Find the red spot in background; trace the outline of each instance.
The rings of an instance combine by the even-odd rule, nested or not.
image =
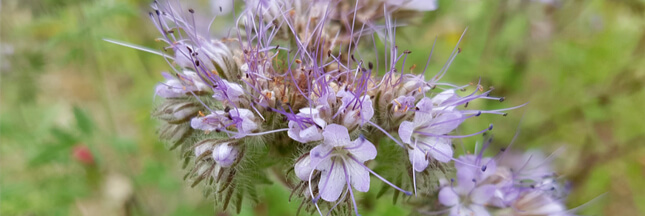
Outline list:
[[[86,145],[82,144],[78,144],[73,147],[72,152],[74,159],[86,165],[93,165],[94,163],[94,159],[92,153],[88,147]]]

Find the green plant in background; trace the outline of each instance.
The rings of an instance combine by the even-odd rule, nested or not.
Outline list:
[[[150,95],[155,84],[162,79],[156,72],[169,69],[162,58],[109,44],[102,38],[113,38],[160,50],[159,44],[150,40],[158,34],[146,17],[150,1],[2,1],[0,42],[2,49],[2,98],[0,119],[1,213],[12,215],[92,215],[99,208],[122,212],[138,215],[181,215],[213,214],[212,201],[202,198],[201,192],[180,181],[184,173],[175,156],[156,140],[156,122],[150,118],[150,110],[154,103]],[[401,27],[397,33],[397,45],[411,49],[407,62],[424,62],[436,36],[437,42],[429,70],[438,71],[466,25],[469,31],[460,45],[462,51],[443,80],[460,83],[468,76],[474,84],[480,76],[485,86],[494,86],[496,94],[505,96],[510,101],[529,101],[515,146],[538,146],[549,153],[563,147],[564,156],[556,157],[557,169],[572,181],[573,190],[566,204],[571,208],[587,202],[606,192],[601,202],[591,202],[578,212],[584,215],[639,215],[645,211],[638,203],[644,202],[643,192],[643,146],[639,142],[644,134],[640,121],[643,117],[643,38],[642,3],[635,1],[563,1],[555,7],[534,1],[439,1],[440,9],[410,22],[423,24],[421,28]],[[258,191],[259,204],[243,208],[241,215],[294,215],[299,204],[283,202],[290,195],[279,183]],[[494,122],[496,140],[489,149],[505,147],[514,135],[521,116],[518,112],[503,118],[483,115],[459,130],[469,133]],[[392,205],[389,199],[376,199],[379,186],[374,184],[369,193],[359,194],[361,215],[403,215],[409,211]],[[94,184],[87,177],[91,171],[74,159],[73,143],[60,144],[56,130],[75,138],[90,148],[97,168],[102,174]],[[107,182],[128,182],[111,188],[132,188],[128,204],[107,204]],[[91,135],[85,135],[76,125],[74,107],[87,114],[92,123]],[[469,106],[487,109],[500,109],[505,103],[474,103]],[[28,165],[39,153],[53,161],[34,166]],[[69,146],[50,155],[44,150],[56,145]],[[214,27],[225,25],[216,20],[212,31],[223,37],[227,32]],[[467,148],[477,140],[464,139]],[[207,7],[191,6],[199,10]],[[397,179],[389,179],[397,185]]]

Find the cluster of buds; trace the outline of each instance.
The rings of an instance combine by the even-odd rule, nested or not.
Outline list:
[[[456,134],[456,128],[468,119],[485,114],[506,115],[506,111],[520,106],[497,110],[468,110],[468,103],[475,100],[492,100],[502,102],[504,98],[490,96],[492,89],[486,90],[480,84],[459,86],[440,81],[461,49],[455,47],[443,69],[426,78],[426,69],[415,74],[416,65],[407,69],[406,60],[411,51],[400,51],[395,41],[397,22],[405,22],[411,13],[436,9],[436,1],[406,0],[247,0],[244,9],[235,20],[236,26],[228,37],[215,39],[196,28],[194,10],[182,8],[168,2],[154,2],[150,18],[162,36],[157,40],[165,45],[163,54],[175,71],[164,74],[166,81],[157,85],[155,95],[165,99],[154,111],[154,116],[161,120],[160,137],[171,144],[172,149],[178,148],[188,170],[186,177],[196,185],[203,183],[206,194],[214,196],[224,209],[233,201],[238,210],[245,196],[257,200],[256,186],[267,182],[266,173],[272,171],[300,198],[306,210],[321,214],[359,212],[355,193],[369,191],[371,177],[377,178],[398,194],[427,196],[432,194],[455,215],[485,215],[477,205],[512,206],[519,211],[533,207],[535,201],[553,200],[537,190],[544,185],[533,185],[534,190],[523,190],[516,177],[525,169],[502,169],[501,162],[481,157],[462,156],[454,158],[452,139],[479,135],[491,130],[493,125],[471,134]],[[454,162],[457,169],[458,185],[453,182],[440,188],[439,178],[427,178],[443,169]],[[404,167],[386,175],[379,175],[369,163],[382,154],[397,161],[381,160],[381,164],[396,163]],[[377,54],[371,59],[362,59],[361,50],[372,48]],[[376,46],[378,38],[385,46],[386,53],[379,58]],[[412,184],[391,183],[396,176],[406,176]]]

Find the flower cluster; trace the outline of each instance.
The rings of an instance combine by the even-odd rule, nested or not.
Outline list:
[[[535,184],[528,191],[517,177],[526,175],[523,168],[512,167],[502,168],[502,162],[479,156],[454,157],[452,140],[484,133],[493,129],[492,125],[473,134],[459,134],[455,131],[464,121],[485,114],[506,115],[505,111],[518,107],[496,110],[467,110],[469,102],[476,100],[504,101],[504,98],[490,96],[492,89],[486,90],[480,84],[460,86],[440,81],[461,49],[455,48],[443,68],[432,76],[426,77],[427,70],[415,73],[416,65],[406,68],[406,59],[412,52],[399,50],[395,43],[396,30],[393,21],[404,22],[410,17],[401,15],[436,9],[435,1],[367,0],[346,1],[336,0],[247,0],[229,36],[215,39],[195,27],[195,11],[166,2],[154,2],[150,18],[162,36],[157,40],[164,45],[163,52],[155,52],[165,57],[174,71],[164,74],[166,81],[157,85],[155,95],[164,98],[153,114],[161,120],[160,137],[179,149],[194,186],[204,181],[206,194],[212,194],[225,209],[231,201],[239,208],[244,197],[257,198],[256,186],[268,182],[266,172],[272,171],[303,200],[301,207],[320,213],[351,209],[358,215],[356,193],[369,191],[372,176],[399,192],[408,195],[418,194],[417,176],[421,174],[418,185],[428,185],[432,171],[455,162],[459,184],[446,185],[440,190],[427,187],[422,189],[438,194],[440,202],[460,216],[469,211],[479,216],[484,206],[495,206],[524,212],[542,212],[542,204],[557,205],[556,201],[541,190],[547,184],[540,174],[528,173]],[[398,161],[380,161],[400,165],[388,176],[378,174],[371,163],[383,154]],[[385,45],[386,55],[363,59],[360,51],[376,45],[378,39]],[[412,185],[391,182],[395,176],[408,176]],[[381,142],[381,137],[388,137],[390,142]],[[294,176],[283,177],[292,171]]]
[[[456,175],[457,180],[453,179],[448,184],[444,179],[443,186],[438,195],[438,199],[441,204],[448,207],[447,211],[452,215],[457,216],[467,215],[476,216],[489,216],[492,211],[496,215],[539,215],[560,216],[571,215],[564,206],[561,199],[567,191],[558,180],[556,173],[551,170],[548,159],[543,157],[540,153],[534,152],[521,153],[515,152],[508,153],[503,150],[495,158],[483,157],[481,153],[477,155],[466,155],[459,157],[460,163],[454,164],[457,170]]]

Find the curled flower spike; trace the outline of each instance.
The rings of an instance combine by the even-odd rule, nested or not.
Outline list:
[[[239,212],[244,198],[257,199],[257,187],[272,180],[266,177],[266,169],[274,171],[291,191],[301,197],[305,211],[323,213],[322,208],[332,213],[344,213],[341,204],[352,205],[355,213],[359,212],[355,192],[368,192],[372,176],[397,190],[395,198],[402,192],[408,196],[412,193],[401,188],[413,187],[417,199],[435,197],[455,215],[487,215],[491,208],[521,210],[527,212],[546,212],[560,208],[556,193],[560,188],[557,180],[550,170],[526,161],[525,166],[511,166],[506,161],[515,158],[500,153],[499,157],[485,158],[482,154],[454,157],[452,139],[473,136],[492,130],[492,125],[478,132],[464,135],[453,132],[468,119],[485,113],[506,115],[506,111],[523,106],[494,110],[465,109],[470,102],[478,99],[503,101],[505,99],[489,96],[493,89],[485,90],[478,82],[473,92],[465,93],[466,87],[440,81],[461,51],[457,45],[442,68],[427,80],[426,74],[434,46],[422,71],[405,63],[412,51],[399,48],[396,43],[396,27],[404,24],[413,12],[436,10],[437,2],[432,0],[245,0],[242,12],[237,14],[226,37],[216,38],[209,35],[210,28],[203,29],[196,11],[168,1],[154,1],[149,17],[161,35],[157,39],[163,52],[120,42],[112,42],[163,56],[173,70],[163,74],[165,81],[156,86],[155,94],[164,100],[155,109],[154,116],[160,120],[159,136],[179,151],[193,186],[200,184],[207,186],[205,191],[224,210],[231,204]],[[458,181],[436,187],[438,173],[450,175],[453,160]],[[365,164],[376,159],[375,166],[382,177]],[[279,174],[292,168],[296,177]],[[394,142],[381,142],[386,136]],[[396,179],[397,186],[385,179]],[[230,8],[226,4],[214,3],[219,6]],[[379,153],[373,142],[379,144]],[[417,194],[417,180],[420,186]]]

